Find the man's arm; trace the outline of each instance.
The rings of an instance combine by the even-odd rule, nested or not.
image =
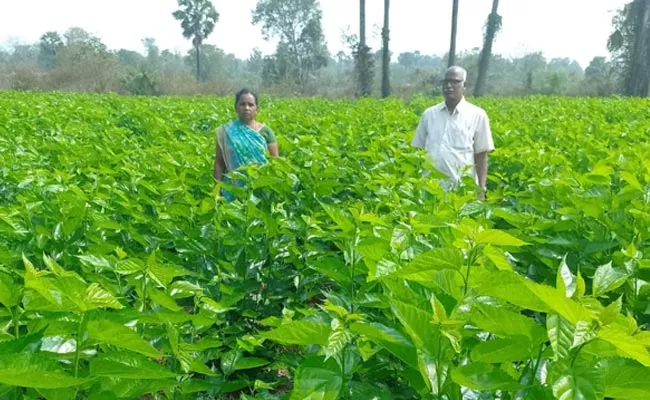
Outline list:
[[[484,192],[486,188],[487,179],[488,165],[488,152],[486,151],[484,152],[474,154],[474,159],[477,177],[479,186]]]
[[[488,117],[487,114],[483,114],[480,118],[478,128],[475,134],[474,147],[474,161],[478,184],[481,190],[479,194],[479,199],[484,199],[487,182],[488,166],[488,154],[495,149]]]
[[[427,112],[425,111],[420,120],[417,127],[416,132],[411,144],[412,146],[417,148],[424,149],[426,144],[427,135],[426,122]]]

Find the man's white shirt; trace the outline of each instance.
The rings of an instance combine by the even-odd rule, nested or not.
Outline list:
[[[495,150],[487,114],[484,110],[468,102],[463,98],[456,107],[454,111],[450,114],[444,102],[428,108],[423,114],[418,126],[411,146],[424,149],[432,160],[435,168],[450,178],[441,182],[446,191],[453,188],[460,180],[464,173],[478,181],[475,169],[474,154]]]

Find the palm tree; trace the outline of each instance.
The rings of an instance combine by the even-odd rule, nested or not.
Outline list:
[[[459,0],[453,0],[452,23],[451,37],[449,54],[448,65],[450,67],[455,65],[456,53],[456,46],[457,24],[458,14]]]
[[[390,82],[389,73],[390,63],[389,40],[389,14],[390,0],[384,0],[384,25],[382,30],[383,46],[382,73],[382,97],[386,97],[390,96]]]
[[[192,39],[192,44],[196,51],[196,79],[200,80],[200,47],[205,39],[211,34],[219,18],[219,15],[210,0],[177,0],[180,9],[173,13],[174,18],[181,21],[181,27],[183,31],[183,36],[187,39]]]
[[[483,49],[480,56],[479,69],[476,87],[474,93],[477,98],[483,95],[485,90],[487,80],[487,76],[489,68],[489,63],[492,53],[492,47],[495,37],[501,26],[501,16],[497,14],[499,0],[493,0],[492,9],[491,13],[488,18]]]

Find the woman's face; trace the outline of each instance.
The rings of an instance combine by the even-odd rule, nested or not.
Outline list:
[[[245,122],[249,122],[254,120],[257,113],[258,109],[255,99],[253,95],[248,93],[240,96],[239,100],[236,106],[236,111],[240,119]]]

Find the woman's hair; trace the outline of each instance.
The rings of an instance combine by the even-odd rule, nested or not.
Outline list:
[[[252,91],[246,88],[243,88],[236,94],[235,99],[235,105],[236,107],[239,102],[241,96],[248,94],[252,95],[255,101],[255,104],[257,107],[258,103],[258,95]]]

